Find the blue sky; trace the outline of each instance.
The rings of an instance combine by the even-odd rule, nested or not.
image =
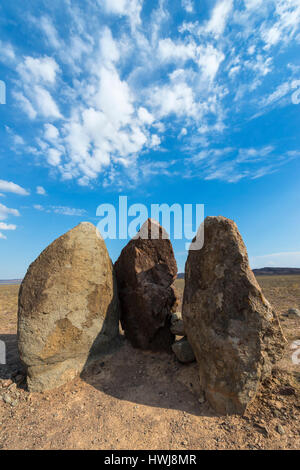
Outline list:
[[[154,203],[205,204],[205,215],[223,215],[236,221],[247,245],[252,267],[273,266],[300,266],[300,194],[299,190],[300,160],[300,0],[84,0],[56,0],[48,1],[16,0],[0,5],[0,78],[6,85],[6,104],[0,104],[0,278],[22,277],[31,261],[55,238],[82,221],[97,223],[96,208],[103,203],[117,204],[120,195],[127,195],[129,204],[142,203],[149,207]],[[180,271],[184,268],[186,254],[183,241],[174,241],[174,247]],[[107,241],[110,256],[115,261],[126,240]]]

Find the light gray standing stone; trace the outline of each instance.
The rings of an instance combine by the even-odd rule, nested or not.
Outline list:
[[[113,341],[119,334],[119,306],[113,267],[104,241],[94,224],[83,222],[53,242],[41,254],[30,266],[20,288],[18,314],[18,344],[21,359],[27,368],[27,383],[30,391],[41,391],[57,387],[71,380],[82,371],[86,363],[108,349]]]
[[[195,354],[199,367],[201,385],[209,402],[216,411],[222,414],[243,414],[251,401],[255,398],[261,381],[270,374],[274,364],[282,355],[285,342],[277,314],[265,298],[249,266],[247,251],[235,222],[223,217],[207,217],[204,223],[204,247],[199,250],[190,250],[185,269],[185,286],[183,302],[183,318],[186,334]]]

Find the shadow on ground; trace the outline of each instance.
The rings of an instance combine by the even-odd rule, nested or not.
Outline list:
[[[196,363],[185,365],[180,364],[173,355],[166,353],[153,353],[134,349],[127,340],[121,337],[120,341],[114,344],[112,350],[87,366],[81,375],[81,379],[98,390],[116,399],[147,406],[184,411],[197,416],[216,416],[207,403],[200,404],[198,398],[201,393],[198,380],[198,372]],[[17,344],[17,335],[11,334],[1,334],[0,339],[6,346],[6,365],[0,364],[0,380],[11,379],[19,373],[24,374],[24,367],[20,361]]]
[[[182,411],[199,416],[215,416],[207,404],[201,405],[199,401],[200,389],[198,378],[197,364],[182,365],[176,360],[175,356],[167,353],[156,353],[141,351],[132,347],[127,340],[123,339],[117,350],[94,363],[86,367],[85,371],[81,374],[81,378],[96,389],[120,400],[153,407],[173,409]]]
[[[5,345],[6,355],[5,353],[6,359],[6,364],[0,364],[0,379],[10,379],[19,372],[24,372],[24,368],[20,360],[18,350],[17,339],[17,335],[13,334],[0,334],[0,339]]]

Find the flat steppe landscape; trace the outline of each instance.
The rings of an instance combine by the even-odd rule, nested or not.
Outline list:
[[[284,358],[277,364],[272,376],[264,382],[255,401],[251,404],[244,416],[217,416],[204,399],[199,399],[197,364],[181,365],[175,357],[164,353],[152,353],[135,350],[124,338],[115,353],[107,355],[72,382],[58,389],[43,393],[30,393],[26,392],[24,372],[18,358],[17,345],[17,307],[18,285],[0,285],[0,338],[7,346],[7,365],[0,365],[0,449],[168,449],[172,450],[207,449],[300,449],[299,419],[300,415],[300,365],[292,362],[292,355],[295,351],[295,341],[300,340],[300,318],[294,318],[287,315],[289,308],[300,308],[300,275],[269,276],[265,275],[257,277],[266,297],[274,306],[280,315],[283,330],[287,343]],[[184,281],[179,278],[175,284],[182,298]]]

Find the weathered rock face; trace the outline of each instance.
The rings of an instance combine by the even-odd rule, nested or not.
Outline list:
[[[265,298],[249,266],[246,248],[235,223],[223,217],[207,217],[204,223],[204,231],[205,235],[204,246],[201,250],[194,251],[190,250],[186,264],[183,306],[183,320],[188,339],[196,356],[199,367],[201,384],[208,400],[217,412],[230,414],[235,413],[243,414],[248,404],[255,398],[261,380],[270,373],[275,362],[281,357],[285,342],[277,315]]]
[[[27,367],[27,378],[28,386],[31,391],[40,391],[57,387],[72,379],[81,371],[88,360],[106,350],[114,339],[119,336],[119,305],[112,265],[104,242],[97,228],[89,223],[82,223],[53,242],[31,265],[20,287],[18,317],[18,340],[20,357]]]
[[[156,351],[161,350],[171,351],[171,346],[174,340],[174,336],[170,330],[171,314],[177,303],[176,293],[173,285],[177,272],[177,267],[171,243],[162,227],[155,221],[148,219],[142,227],[140,231],[127,245],[122,251],[120,256],[115,265],[121,309],[121,323],[127,337],[134,347]],[[152,235],[156,232],[156,239],[151,239],[151,229]]]

